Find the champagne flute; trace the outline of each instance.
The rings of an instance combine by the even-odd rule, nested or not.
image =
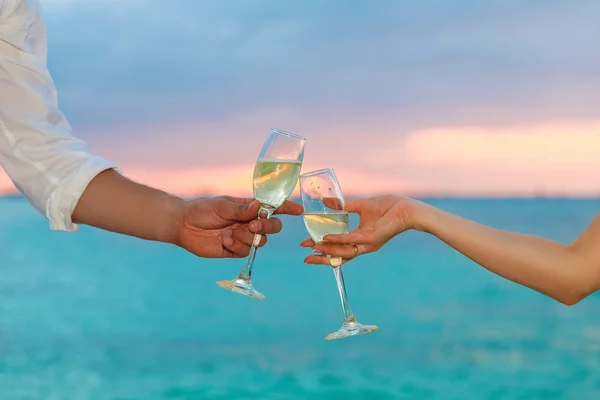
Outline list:
[[[329,234],[346,234],[349,230],[349,218],[348,213],[345,209],[345,200],[333,169],[323,169],[300,175],[300,189],[304,213],[303,218],[309,234],[315,243],[323,242],[323,237]],[[343,274],[341,257],[330,257],[330,261],[337,283],[343,311],[343,324],[339,330],[326,336],[327,340],[339,339],[360,334],[369,333],[379,328],[375,325],[362,325],[355,318],[350,307]]]
[[[255,166],[253,177],[253,191],[255,199],[260,200],[261,206],[257,218],[270,218],[275,211],[287,200],[297,185],[303,159],[305,143],[306,140],[302,137],[279,129],[272,129],[264,143]],[[232,280],[217,281],[217,285],[225,289],[257,299],[264,299],[264,295],[255,289],[252,284],[251,277],[254,260],[256,256],[257,247],[261,239],[261,235],[255,233],[249,256],[238,277]]]

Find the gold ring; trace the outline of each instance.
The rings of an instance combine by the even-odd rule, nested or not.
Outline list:
[[[354,251],[354,257],[352,258],[355,258],[359,256],[359,250],[357,245],[353,245]]]

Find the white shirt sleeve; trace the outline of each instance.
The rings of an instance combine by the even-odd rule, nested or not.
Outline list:
[[[48,70],[46,61],[47,43],[46,27],[37,0],[0,0],[0,163],[15,185],[41,213],[49,219],[51,230],[77,231],[77,227],[72,221],[71,216],[83,192],[94,177],[106,169],[117,169],[116,165],[88,152],[85,143],[71,135],[71,127],[58,107],[56,89]]]

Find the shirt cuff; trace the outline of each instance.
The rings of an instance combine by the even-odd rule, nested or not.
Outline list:
[[[89,184],[98,174],[106,170],[114,169],[121,173],[117,165],[97,156],[92,156],[80,167],[78,171],[71,176],[63,180],[55,190],[47,201],[46,206],[46,215],[50,223],[50,230],[59,230],[71,232],[76,232],[79,228],[72,220],[72,215],[79,200]]]

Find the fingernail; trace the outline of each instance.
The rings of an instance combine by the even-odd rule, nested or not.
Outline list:
[[[223,241],[225,245],[232,245],[233,243],[233,239],[230,237],[224,237]]]
[[[252,223],[251,221],[250,228],[255,231],[261,230],[260,229],[260,223],[257,221],[253,221]]]
[[[223,236],[224,237],[231,237],[232,235],[232,231],[230,230],[225,230],[225,232],[224,230],[222,234]]]

